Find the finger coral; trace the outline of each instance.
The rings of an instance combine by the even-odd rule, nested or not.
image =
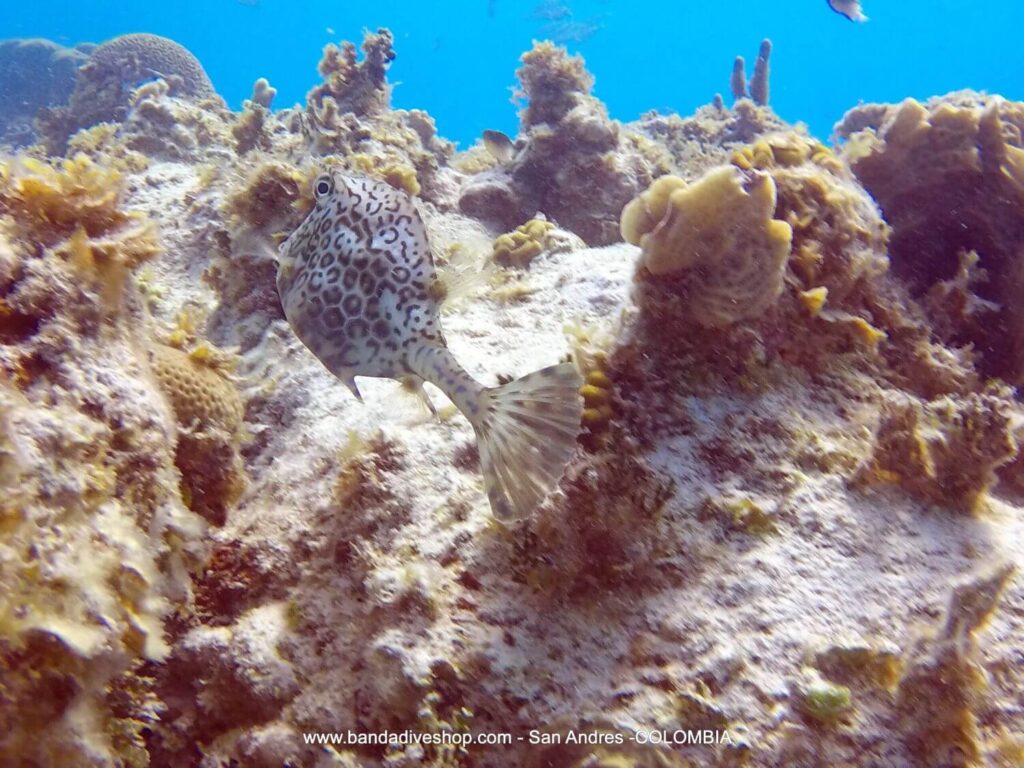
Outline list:
[[[711,327],[724,326],[741,319],[758,316],[779,297],[793,233],[789,225],[773,217],[776,206],[776,188],[771,176],[758,172],[747,174],[733,167],[721,167],[690,186],[677,177],[663,176],[622,211],[622,237],[643,249],[642,265],[653,275],[687,272],[691,277],[686,304],[698,324]]]
[[[983,371],[1015,383],[1024,382],[1024,314],[1019,296],[1024,287],[1018,263],[1024,243],[1024,104],[963,91],[922,104],[912,99],[897,105],[865,105],[849,112],[835,130],[846,141],[842,152],[860,181],[876,198],[893,230],[891,252],[894,271],[910,284],[915,295],[924,295],[936,284],[956,277],[961,252],[977,252],[979,269],[987,271],[989,279],[971,287],[978,299],[1001,305],[997,316],[967,336],[979,354]]]

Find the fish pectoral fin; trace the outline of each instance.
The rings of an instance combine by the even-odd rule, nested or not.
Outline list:
[[[359,402],[363,402],[362,396],[356,384],[354,375],[347,379],[343,379],[343,382]]]

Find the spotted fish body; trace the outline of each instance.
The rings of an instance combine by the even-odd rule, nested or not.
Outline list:
[[[525,516],[554,487],[574,449],[581,416],[580,377],[571,364],[551,366],[499,387],[486,388],[463,370],[448,349],[439,322],[440,303],[436,275],[424,224],[411,200],[403,193],[375,180],[329,172],[314,181],[315,208],[280,248],[277,284],[285,314],[300,340],[359,397],[355,376],[384,377],[437,385],[471,422],[477,435],[485,484],[494,514],[503,519]]]

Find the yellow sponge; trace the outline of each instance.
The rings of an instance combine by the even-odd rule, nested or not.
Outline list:
[[[782,290],[785,266],[791,250],[792,230],[787,223],[773,218],[776,205],[776,186],[770,175],[757,171],[743,171],[731,165],[713,169],[691,185],[672,175],[657,179],[648,190],[625,206],[621,220],[623,238],[643,249],[642,263],[654,276],[689,270],[692,274],[690,297],[692,314],[701,325],[719,328],[741,319],[758,316],[777,299]]]

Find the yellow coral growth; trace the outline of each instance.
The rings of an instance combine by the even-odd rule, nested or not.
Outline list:
[[[43,245],[53,245],[69,236],[81,226],[89,237],[101,237],[139,220],[140,215],[124,212],[119,205],[123,179],[118,171],[99,167],[84,154],[78,154],[64,161],[56,168],[32,158],[21,159],[8,169],[8,179],[0,193],[0,204],[13,215],[22,234]]]
[[[180,424],[184,426],[195,424],[205,427],[213,426],[234,434],[240,429],[243,413],[243,402],[233,383],[214,368],[198,361],[195,356],[162,344],[155,344],[152,350],[152,368],[161,388],[170,402]]]
[[[541,219],[532,219],[513,231],[500,236],[493,242],[493,257],[497,262],[521,267],[525,267],[538,255],[546,249],[547,236],[554,228],[554,223]]]
[[[174,461],[182,474],[182,491],[188,506],[215,524],[223,524],[229,506],[237,501],[245,487],[245,475],[238,452],[244,411],[242,399],[234,385],[221,371],[225,367],[222,354],[205,345],[198,347],[190,354],[166,345],[155,344],[152,350],[152,369],[179,422],[180,433]]]
[[[675,177],[662,177],[623,210],[620,230],[627,241],[643,248],[642,264],[654,275],[683,271],[692,273],[691,310],[699,323],[714,328],[759,315],[773,303],[782,291],[785,266],[790,253],[792,230],[787,223],[773,218],[776,205],[776,188],[771,176],[758,172],[744,172],[729,165],[712,170],[691,185]]]

